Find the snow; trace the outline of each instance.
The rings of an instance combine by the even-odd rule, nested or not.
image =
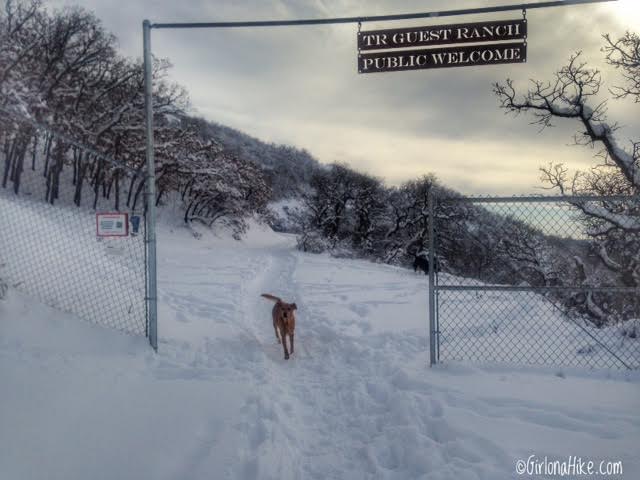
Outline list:
[[[402,268],[297,252],[294,236],[276,233],[253,221],[246,239],[238,242],[223,232],[214,233],[163,220],[158,230],[159,276],[159,352],[155,355],[144,339],[85,322],[41,304],[12,287],[0,305],[0,426],[0,478],[15,479],[370,479],[413,479],[498,480],[515,478],[516,461],[533,456],[563,461],[572,454],[587,460],[622,461],[625,479],[640,478],[637,444],[640,434],[640,375],[636,372],[591,372],[542,367],[444,365],[428,368],[427,278]],[[287,362],[274,336],[270,315],[272,303],[258,296],[270,292],[298,305],[295,352]]]
[[[300,228],[298,224],[293,218],[297,214],[303,210],[302,200],[295,198],[288,198],[275,201],[269,203],[268,207],[273,217],[273,226],[277,231],[292,232],[298,232]]]

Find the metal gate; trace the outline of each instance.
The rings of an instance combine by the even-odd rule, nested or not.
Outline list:
[[[461,197],[435,198],[431,199],[430,299],[431,319],[431,363],[454,361],[460,362],[583,367],[599,369],[639,369],[640,362],[640,197],[615,196],[609,197]]]

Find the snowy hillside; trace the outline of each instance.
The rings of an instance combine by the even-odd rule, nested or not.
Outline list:
[[[570,455],[593,461],[622,462],[625,480],[640,478],[637,442],[640,437],[640,377],[635,373],[581,373],[551,369],[484,368],[449,365],[428,369],[427,288],[425,277],[400,268],[297,252],[293,238],[253,225],[246,240],[239,242],[205,232],[198,240],[192,230],[163,223],[159,232],[159,353],[154,355],[144,339],[94,326],[41,305],[13,289],[0,304],[0,383],[3,387],[0,418],[0,479],[421,479],[516,479],[516,461],[529,458],[567,461]],[[266,291],[299,304],[295,354],[286,362],[275,339],[270,317],[271,303],[258,295]]]

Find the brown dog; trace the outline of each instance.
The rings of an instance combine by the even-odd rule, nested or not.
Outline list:
[[[297,309],[296,303],[285,303],[279,298],[269,294],[261,294],[262,297],[275,301],[276,303],[273,308],[272,313],[274,330],[279,343],[282,343],[284,350],[284,358],[289,360],[289,352],[285,340],[285,336],[288,335],[290,340],[291,355],[294,351],[295,312]]]

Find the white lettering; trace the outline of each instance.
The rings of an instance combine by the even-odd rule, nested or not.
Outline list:
[[[494,27],[492,26],[484,26],[483,29],[483,38],[487,37],[493,37],[494,35]],[[497,34],[497,28],[495,33]]]
[[[433,63],[437,65],[440,64],[444,64],[445,53],[435,53],[433,55],[432,53]]]
[[[363,34],[363,40],[367,47],[376,46],[387,45],[387,34]]]
[[[512,26],[515,27],[515,33],[514,31],[513,36],[519,37],[520,35],[520,25],[519,23]],[[511,32],[511,29],[510,30]]]
[[[469,29],[465,27],[463,28],[458,28],[457,31],[457,38],[460,39],[465,39],[470,38],[469,33]]]

